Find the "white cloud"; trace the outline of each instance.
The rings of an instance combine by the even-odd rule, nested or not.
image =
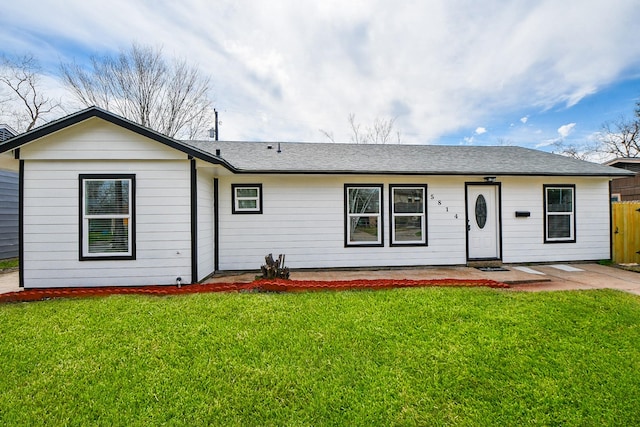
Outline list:
[[[482,127],[477,127],[474,134],[481,135],[487,132],[486,128]]]
[[[566,138],[573,132],[574,128],[576,125],[576,123],[569,123],[558,128],[557,131],[561,138]]]
[[[542,148],[551,146],[557,143],[561,142],[562,139],[560,138],[556,138],[554,139],[550,139],[544,140],[540,142],[535,145],[535,148]]]
[[[640,63],[640,25],[640,10],[634,1],[583,0],[577,9],[573,3],[552,1],[505,3],[500,0],[487,0],[479,4],[446,0],[419,2],[374,0],[309,2],[294,0],[272,0],[264,3],[247,0],[194,0],[172,3],[153,3],[116,0],[100,3],[70,0],[62,7],[53,0],[25,0],[4,4],[0,24],[0,46],[30,51],[54,65],[58,59],[69,60],[76,53],[113,51],[134,41],[163,47],[166,53],[181,56],[211,75],[222,125],[221,136],[230,139],[261,139],[324,140],[318,129],[332,130],[337,140],[349,140],[348,115],[355,112],[362,123],[371,123],[377,117],[397,117],[396,123],[405,143],[435,143],[439,137],[509,111],[571,106]]]
[[[528,120],[529,116],[525,116],[520,119],[521,123],[526,124]]]

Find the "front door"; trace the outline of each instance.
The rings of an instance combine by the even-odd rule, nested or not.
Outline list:
[[[477,184],[469,183],[467,186],[467,238],[468,254],[467,258],[471,260],[478,259],[501,259],[500,242],[500,193],[498,184]]]

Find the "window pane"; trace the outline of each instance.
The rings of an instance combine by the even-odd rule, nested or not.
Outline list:
[[[256,209],[257,207],[257,201],[255,200],[238,200],[238,208],[241,209]]]
[[[567,188],[562,189],[557,188],[553,189],[547,189],[547,201],[548,205],[547,212],[573,212],[572,202],[573,204],[573,189]]]
[[[237,197],[252,197],[257,198],[258,196],[258,189],[256,188],[238,188],[236,189],[237,193]]]
[[[422,216],[401,216],[399,217],[395,217],[394,236],[395,241],[423,241],[422,230]]]
[[[118,214],[129,215],[129,180],[87,180],[85,183],[85,209],[87,215],[101,215]]]
[[[393,190],[394,194],[394,213],[423,213],[423,196],[424,190],[419,188],[396,189]]]
[[[349,213],[380,213],[380,189],[376,188],[349,188],[348,192],[349,196]]]
[[[368,217],[370,216],[355,216],[349,218],[350,222],[350,233],[349,240],[352,242],[378,242],[378,217],[376,216]]]
[[[118,218],[116,219],[89,219],[88,242],[88,249],[89,253],[121,253],[128,252],[128,218]]]
[[[571,238],[571,215],[548,215],[548,238],[552,239],[555,238]]]

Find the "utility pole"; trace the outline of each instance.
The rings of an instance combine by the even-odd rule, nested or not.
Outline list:
[[[218,141],[219,136],[218,119],[218,113],[216,109],[214,107],[215,123],[215,141]]]

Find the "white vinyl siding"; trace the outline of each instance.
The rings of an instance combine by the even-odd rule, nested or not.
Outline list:
[[[287,254],[287,265],[293,268],[368,267],[385,266],[446,265],[465,264],[464,189],[464,178],[371,176],[315,176],[311,175],[261,176],[247,176],[220,177],[220,239],[220,270],[256,270],[263,263],[265,254]],[[370,186],[371,182],[383,182],[382,200],[388,200],[388,184],[429,184],[429,195],[433,194],[434,199],[428,199],[429,246],[373,246],[356,250],[352,247],[345,247],[345,210],[344,201],[345,183]],[[239,183],[240,179],[248,183],[255,182],[259,179],[263,181],[264,197],[264,215],[231,215],[231,183]],[[389,232],[388,216],[383,214],[382,235],[387,236]]]
[[[32,160],[95,160],[110,161],[121,160],[125,161],[134,160],[148,161],[153,160],[186,160],[188,156],[186,154],[121,127],[95,117],[46,136],[46,148],[37,141],[20,147],[20,158],[27,161]]]
[[[561,180],[556,177],[508,177],[500,179],[502,183],[502,223],[503,263],[576,261],[610,259],[610,231],[609,192],[608,179],[596,177],[590,178],[579,178],[565,177]],[[575,185],[575,234],[577,238],[575,242],[559,244],[545,244],[543,184],[560,185]],[[530,213],[530,217],[515,217],[515,211],[525,211]]]
[[[393,176],[323,176],[303,175],[281,176],[246,176],[220,177],[220,270],[256,270],[263,263],[265,254],[287,254],[287,265],[293,268],[368,267],[436,265],[462,265],[466,264],[465,182],[483,182],[481,178],[432,176],[401,177]],[[576,185],[576,227],[577,243],[550,245],[544,243],[543,185],[562,183],[555,177],[498,177],[501,183],[502,207],[501,213],[503,258],[504,263],[539,262],[605,259],[609,257],[608,178],[567,178],[566,184]],[[344,246],[345,211],[344,206],[344,183],[368,185],[372,182],[383,182],[383,200],[389,200],[389,185],[428,185],[426,199],[428,246],[412,246],[408,245],[369,247],[358,250]],[[264,184],[265,202],[264,215],[231,215],[231,183],[237,183],[241,179],[249,183],[260,179]],[[382,226],[383,236],[390,232],[390,220],[385,216]],[[530,211],[530,217],[515,217],[515,211]]]
[[[203,164],[198,163],[197,176],[197,205],[198,243],[197,247],[198,263],[198,281],[214,273],[214,177],[212,173],[212,168],[200,167]]]
[[[81,286],[127,286],[175,284],[175,279],[180,276],[185,284],[191,280],[191,204],[190,165],[187,155],[169,147],[98,118],[93,118],[22,146],[19,154],[24,161],[24,186],[23,209],[24,239],[23,276],[25,288]],[[135,175],[136,181],[135,214],[136,237],[135,260],[79,260],[80,230],[80,185],[78,177],[82,174],[101,174]]]
[[[176,277],[182,277],[185,284],[191,278],[190,207],[190,178],[188,161],[106,162],[40,162],[25,162],[24,199],[24,287],[51,287],[174,284]],[[136,260],[92,261],[78,261],[79,232],[79,186],[78,173],[128,173],[136,171]]]

